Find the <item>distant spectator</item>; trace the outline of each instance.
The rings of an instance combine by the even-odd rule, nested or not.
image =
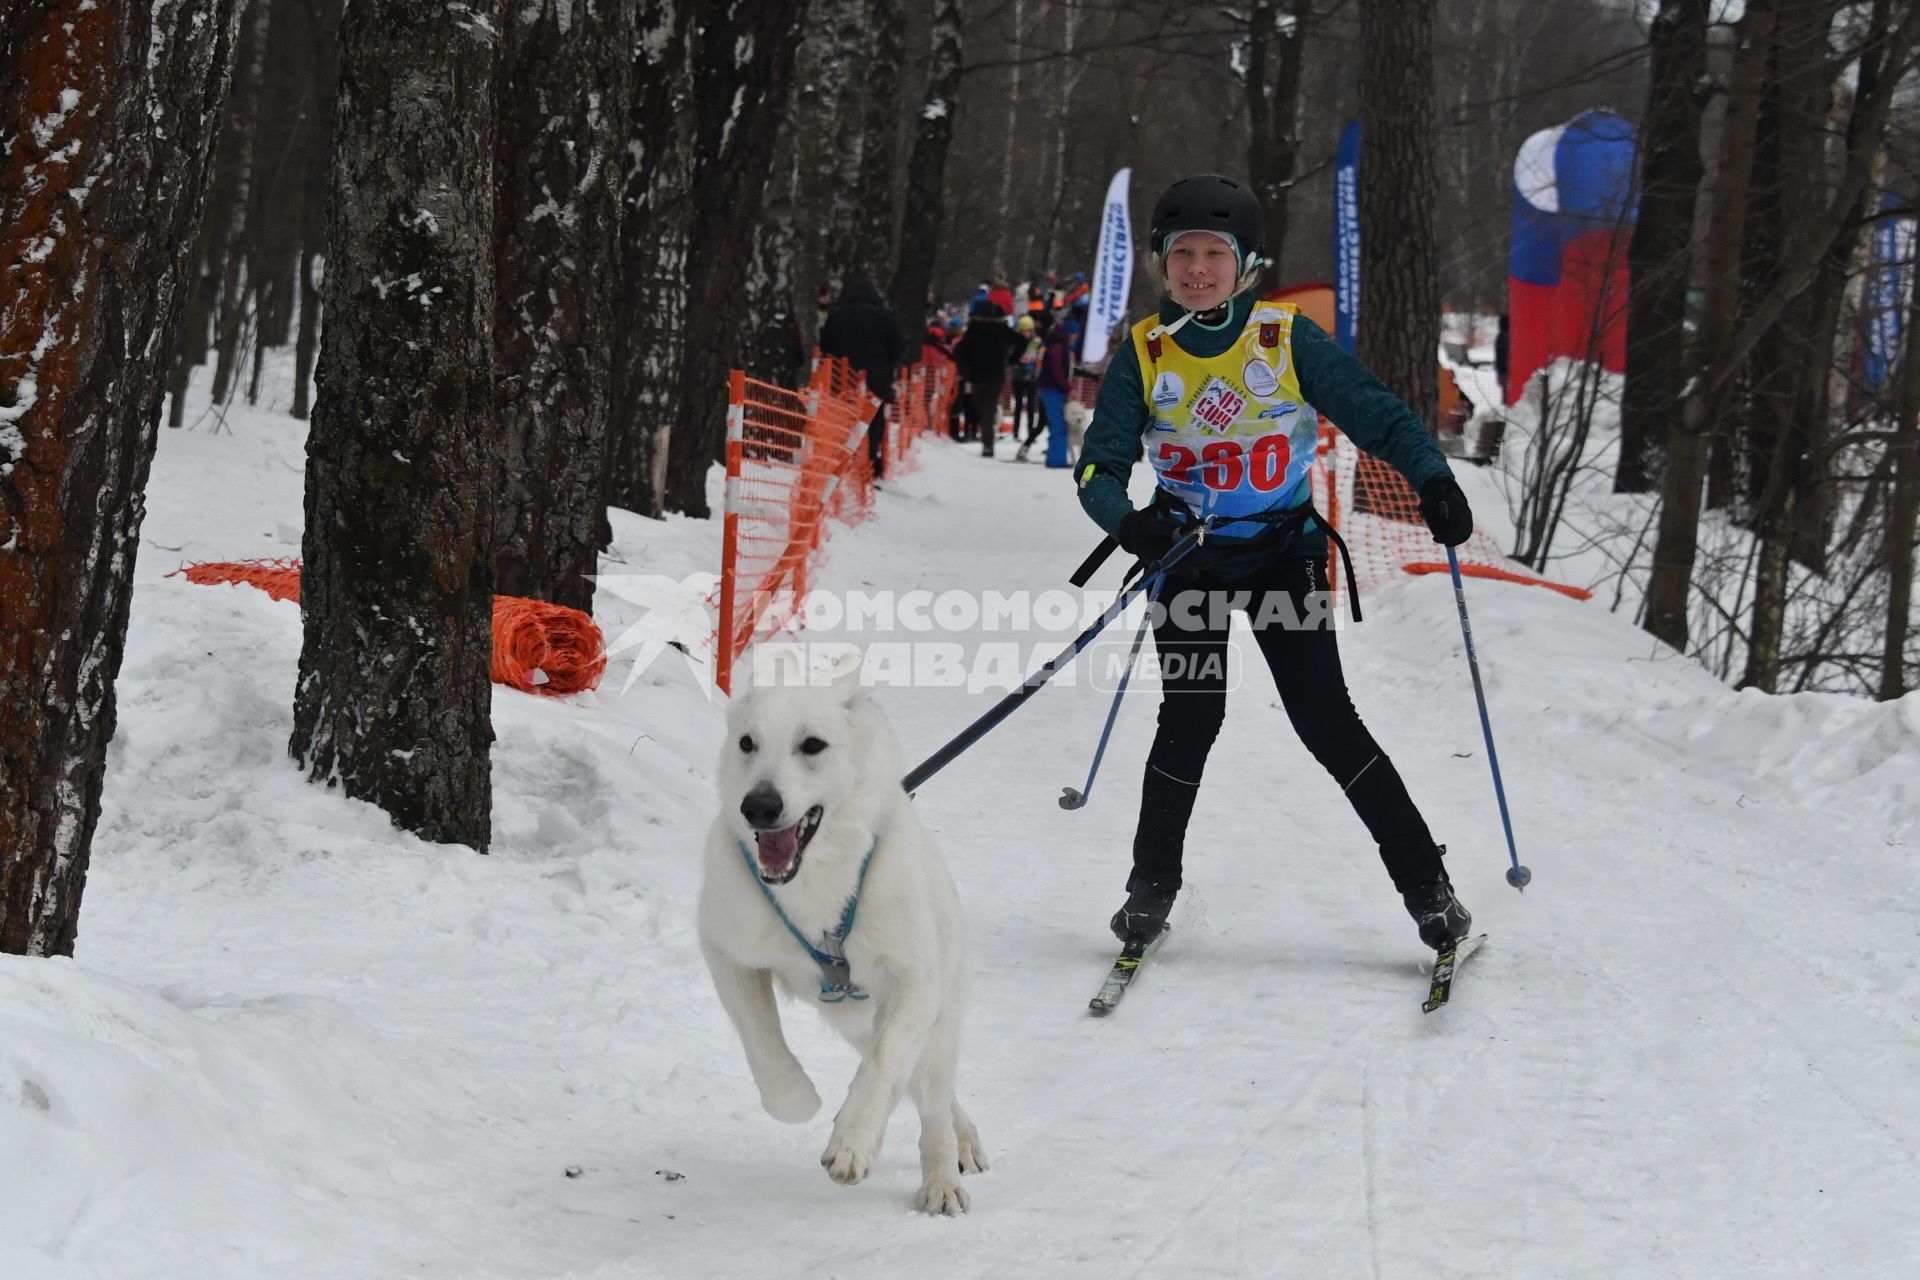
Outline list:
[[[936,355],[942,358],[950,359],[952,342],[947,329],[943,323],[929,323],[922,340],[921,361],[929,361]]]
[[[1043,296],[1038,294],[1029,302],[1027,314],[1035,323],[1039,336],[1044,339],[1054,323],[1054,317]]]
[[[996,278],[987,297],[1000,311],[1003,316],[1012,316],[1015,304],[1013,295],[1007,280]]]
[[[1016,439],[1021,437],[1024,425],[1031,425],[1030,437],[1037,434],[1040,422],[1040,409],[1034,393],[1040,367],[1043,342],[1030,315],[1022,315],[1015,325],[1016,340],[1010,349],[1012,384],[1012,410],[1014,435]]]
[[[1064,326],[1058,326],[1049,331],[1043,343],[1043,350],[1036,382],[1036,397],[1044,413],[1048,434],[1048,466],[1069,466],[1065,408],[1071,381],[1072,359]],[[1015,456],[1023,462],[1039,432],[1040,421],[1036,419]]]
[[[884,478],[887,405],[892,403],[894,374],[904,357],[904,342],[900,327],[877,287],[865,278],[850,278],[822,326],[819,346],[824,355],[846,358],[853,369],[865,375],[867,388],[883,402],[869,425],[868,449],[875,480]]]
[[[983,456],[992,457],[1000,419],[998,403],[1005,377],[1012,347],[1018,336],[1008,323],[1006,312],[989,300],[975,305],[963,334],[954,349],[953,356],[965,384],[971,424],[979,432]]]

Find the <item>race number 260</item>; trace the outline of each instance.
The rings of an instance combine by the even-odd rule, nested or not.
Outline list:
[[[1284,432],[1261,437],[1249,450],[1244,450],[1239,442],[1231,439],[1209,442],[1198,451],[1175,442],[1161,442],[1158,447],[1159,468],[1172,482],[1188,484],[1196,482],[1216,491],[1229,491],[1241,488],[1244,480],[1257,492],[1270,492],[1279,488],[1285,479],[1290,459],[1289,438]]]

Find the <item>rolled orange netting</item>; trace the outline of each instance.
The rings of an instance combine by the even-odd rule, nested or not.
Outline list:
[[[590,616],[578,609],[520,597],[496,596],[493,607],[491,681],[524,691],[550,697],[595,689],[608,662],[602,632]],[[300,595],[300,561],[283,559],[230,562],[205,562],[184,566],[175,572],[198,584],[240,583],[265,591],[272,599],[298,602]]]
[[[607,663],[602,632],[587,613],[568,607],[520,597],[496,596],[493,607],[491,680],[525,691],[555,696],[595,689]]]

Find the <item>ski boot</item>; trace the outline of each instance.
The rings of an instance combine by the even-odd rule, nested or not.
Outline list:
[[[1112,918],[1110,926],[1116,937],[1124,944],[1150,944],[1166,927],[1167,919],[1179,889],[1150,882],[1143,882],[1130,888],[1127,901]]]
[[[1417,925],[1421,942],[1438,952],[1456,944],[1471,932],[1472,915],[1458,899],[1446,875],[1443,871],[1440,878],[1430,883],[1409,888],[1402,895],[1407,910]]]

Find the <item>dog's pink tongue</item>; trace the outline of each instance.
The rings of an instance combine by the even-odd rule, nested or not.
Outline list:
[[[759,859],[764,870],[776,874],[784,871],[791,866],[798,852],[798,837],[799,825],[785,829],[756,832]]]

